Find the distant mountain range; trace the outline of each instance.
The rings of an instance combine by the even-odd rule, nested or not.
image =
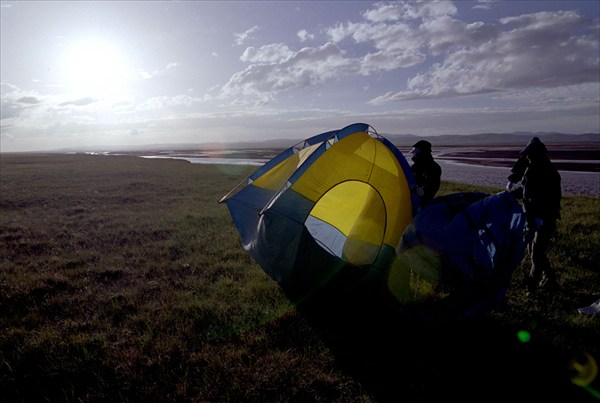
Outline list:
[[[393,134],[383,135],[397,146],[410,146],[420,139],[425,139],[438,146],[478,146],[485,145],[492,146],[496,145],[500,146],[513,145],[520,146],[527,143],[532,137],[539,137],[545,144],[591,144],[600,147],[600,133],[570,134],[551,132],[518,132],[514,133],[484,133],[469,135],[443,135],[435,136],[397,135]]]
[[[537,136],[546,144],[588,144],[593,147],[600,147],[600,133],[570,134],[551,132],[517,132],[515,133],[486,133],[467,135],[457,135],[419,136],[411,134],[389,134],[379,133],[398,147],[409,147],[419,140],[424,139],[429,141],[435,146],[521,146],[527,143],[532,137]],[[84,151],[107,152],[146,152],[164,150],[172,150],[225,149],[285,149],[305,139],[269,139],[271,140],[252,141],[232,143],[213,143],[156,144],[129,146],[102,146],[62,149],[56,152],[80,152]]]

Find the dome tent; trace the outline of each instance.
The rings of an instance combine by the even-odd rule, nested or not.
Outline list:
[[[336,283],[343,287],[357,286],[387,269],[396,256],[395,250],[402,235],[418,208],[418,201],[410,191],[415,185],[410,166],[396,147],[367,124],[356,123],[339,130],[325,132],[309,138],[287,149],[258,169],[219,202],[226,204],[245,248],[266,273],[277,282],[292,301],[299,302],[309,297],[322,288]]]

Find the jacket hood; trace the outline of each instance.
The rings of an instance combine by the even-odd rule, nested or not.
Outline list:
[[[545,154],[547,150],[546,147],[538,137],[533,137],[528,143],[524,149],[520,151],[520,154],[524,156],[530,154]]]

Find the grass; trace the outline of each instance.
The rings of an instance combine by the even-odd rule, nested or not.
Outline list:
[[[245,252],[225,206],[216,202],[255,168],[196,164],[173,160],[152,160],[126,156],[108,156],[41,154],[1,154],[0,165],[0,393],[6,401],[123,401],[379,401],[390,384],[374,383],[349,367],[272,281]],[[506,306],[489,314],[490,321],[527,329],[559,355],[576,361],[588,356],[600,360],[598,317],[582,315],[575,310],[600,299],[600,251],[600,201],[594,198],[568,197],[563,200],[563,216],[551,257],[563,289],[556,295],[542,298],[526,298],[520,284],[527,262],[516,270]],[[415,366],[426,373],[401,372],[407,377],[395,387],[408,389],[409,401],[424,401],[427,379],[438,370],[418,366],[422,355]],[[499,190],[444,182],[440,194],[474,190],[494,193]],[[583,393],[587,398],[600,388],[597,379]]]

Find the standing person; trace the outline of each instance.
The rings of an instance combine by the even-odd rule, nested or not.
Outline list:
[[[523,189],[512,191],[516,196],[523,199],[523,205],[526,217],[525,239],[526,245],[531,261],[531,266],[525,284],[528,293],[534,291],[539,287],[549,287],[556,288],[557,284],[555,273],[547,256],[548,247],[555,232],[557,220],[560,219],[561,199],[561,176],[547,155],[547,149],[538,137],[533,137],[521,152],[519,158],[514,165],[508,178],[507,190],[512,190],[515,184],[521,182]]]
[[[420,140],[412,146],[411,152],[413,164],[411,169],[415,177],[417,187],[416,191],[421,198],[421,205],[423,206],[430,202],[435,196],[440,187],[442,170],[438,163],[434,159],[432,155],[432,146],[430,142],[424,140]]]

